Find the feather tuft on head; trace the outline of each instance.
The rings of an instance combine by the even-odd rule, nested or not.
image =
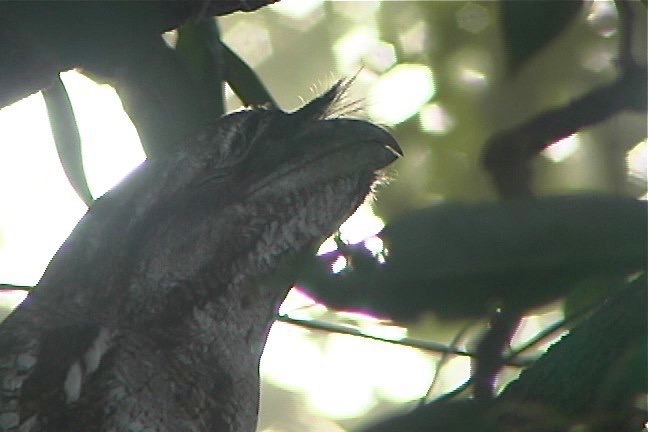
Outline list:
[[[349,78],[344,78],[339,80],[324,93],[309,102],[297,111],[291,114],[307,120],[319,120],[343,117],[361,110],[361,100],[355,100],[348,102],[344,100],[348,94],[348,90],[355,80],[355,75]]]

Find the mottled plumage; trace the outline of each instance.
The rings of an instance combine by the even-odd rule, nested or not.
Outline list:
[[[258,362],[274,312],[294,281],[295,261],[333,231],[366,198],[379,170],[394,160],[399,149],[395,141],[383,130],[364,121],[326,117],[341,90],[339,85],[294,113],[261,108],[238,112],[219,119],[175,153],[163,159],[147,161],[119,185],[96,202],[57,253],[39,283],[23,304],[0,325],[0,432],[102,432],[255,431],[258,400]]]

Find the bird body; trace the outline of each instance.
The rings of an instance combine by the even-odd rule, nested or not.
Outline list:
[[[238,112],[219,119],[168,157],[148,161],[92,206],[50,263],[39,284],[0,327],[0,432],[142,432],[255,431],[259,392],[258,364],[273,316],[295,279],[296,263],[336,229],[366,197],[378,176],[377,171],[392,162],[400,151],[394,139],[382,129],[360,120],[327,117],[342,88],[339,84],[294,113],[259,108]]]

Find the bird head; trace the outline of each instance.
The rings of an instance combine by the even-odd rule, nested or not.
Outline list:
[[[255,108],[237,112],[220,118],[178,147],[177,151],[160,159],[147,161],[117,186],[96,202],[53,260],[70,259],[70,254],[94,267],[91,277],[105,284],[132,287],[143,300],[164,294],[163,286],[173,286],[179,280],[208,279],[218,286],[228,286],[241,279],[257,279],[272,272],[288,256],[313,247],[333,232],[363,201],[380,175],[379,171],[400,156],[399,144],[385,130],[366,121],[330,116],[345,87],[340,83],[293,113],[270,108]],[[73,292],[98,281],[81,280],[54,265],[44,275],[40,284],[66,286]],[[77,278],[63,284],[60,278]]]

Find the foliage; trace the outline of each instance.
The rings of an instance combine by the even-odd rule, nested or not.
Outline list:
[[[493,401],[487,398],[471,402],[453,400],[455,393],[428,407],[422,424],[417,414],[370,430],[398,430],[401,421],[415,421],[425,430],[473,430],[463,422],[466,417],[478,424],[505,409],[497,403],[511,393],[535,394],[541,388],[544,396],[513,400],[528,425],[545,415],[542,426],[565,430],[582,421],[596,431],[611,427],[591,412],[621,406],[629,418],[634,395],[647,391],[644,366],[646,327],[640,317],[606,318],[606,307],[631,299],[630,304],[643,306],[644,298],[634,295],[645,286],[646,241],[646,205],[615,196],[578,195],[573,192],[602,192],[635,197],[646,193],[645,185],[629,179],[625,168],[627,152],[645,136],[645,58],[633,58],[633,32],[645,31],[645,12],[630,2],[616,1],[618,71],[611,63],[584,67],[579,63],[598,43],[600,57],[612,52],[609,36],[597,35],[585,19],[587,2],[577,1],[504,1],[494,2],[383,2],[376,14],[358,2],[345,5],[326,3],[321,10],[327,17],[295,39],[296,30],[278,24],[280,16],[264,9],[251,18],[225,17],[220,30],[212,19],[186,24],[179,29],[175,47],[127,31],[83,63],[85,73],[115,86],[150,158],[172,151],[184,136],[225,112],[224,81],[246,105],[295,104],[294,97],[326,72],[336,58],[329,39],[342,40],[361,13],[375,21],[380,38],[370,43],[343,73],[357,73],[355,91],[363,92],[396,65],[379,62],[393,48],[396,64],[423,64],[433,69],[436,94],[421,106],[418,114],[390,125],[406,151],[391,185],[380,192],[375,210],[389,222],[381,235],[385,243],[386,265],[362,247],[337,242],[340,250],[313,260],[303,273],[302,289],[331,306],[382,314],[414,326],[423,313],[455,319],[491,317],[496,325],[496,308],[513,309],[513,330],[520,317],[558,299],[567,299],[567,315],[581,319],[573,335],[586,334],[596,327],[603,338],[576,337],[576,349],[563,340]],[[68,99],[57,81],[45,93],[59,156],[72,185],[87,204],[92,198],[83,173],[81,150]],[[265,27],[276,41],[274,55],[257,67],[252,67],[224,41],[241,23]],[[575,414],[562,412],[555,388],[571,388],[577,380],[557,373],[565,382],[551,381],[550,367],[582,374],[591,381],[579,383],[571,397],[583,403]],[[577,133],[581,142],[580,158],[553,163],[545,149]],[[477,372],[497,374],[501,364],[510,332],[489,355],[495,366],[484,367],[488,351],[478,349]],[[332,276],[327,267],[342,254],[350,265],[342,273]],[[104,62],[115,55],[130,74],[118,73]],[[141,21],[117,16],[114,20],[126,28]],[[603,353],[603,364],[577,353]],[[640,114],[618,119],[623,110]],[[534,199],[557,192],[565,197]],[[598,313],[582,321],[582,311]],[[613,115],[624,127],[609,125]],[[614,339],[619,330],[628,338]],[[436,122],[424,130],[430,118]]]

